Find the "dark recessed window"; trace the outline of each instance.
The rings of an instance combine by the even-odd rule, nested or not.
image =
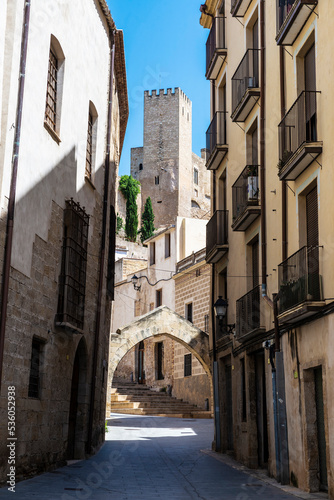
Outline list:
[[[86,279],[87,252],[89,217],[81,207],[71,199],[66,201],[66,207],[64,211],[64,230],[62,256],[61,273],[59,279],[58,311],[56,317],[56,323],[68,323],[83,330],[84,322],[85,289]]]
[[[191,322],[193,322],[193,304],[191,303],[187,304],[186,303],[185,309],[186,319]]]
[[[155,176],[155,185],[159,185],[159,176]]]
[[[170,257],[171,253],[171,235],[170,233],[166,233],[165,236],[165,258],[166,258]]]
[[[143,165],[141,162],[139,165],[139,169],[140,171],[143,170]]]
[[[192,356],[191,354],[187,354],[185,355],[184,356],[184,377],[191,376],[192,372]]]
[[[162,305],[162,289],[158,289],[160,290],[156,290],[156,307],[158,307]]]
[[[29,382],[28,393],[28,397],[35,398],[40,398],[40,381],[41,359],[42,349],[43,343],[40,341],[34,338],[32,342],[31,360],[30,369]]]
[[[155,250],[155,242],[151,242],[153,243],[150,243],[150,265],[154,265],[155,263],[155,257],[156,259]]]

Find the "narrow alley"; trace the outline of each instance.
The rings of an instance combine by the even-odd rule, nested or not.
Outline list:
[[[308,494],[291,487],[284,487],[290,494],[285,491],[273,480],[263,477],[259,472],[244,470],[232,460],[210,451],[213,432],[213,421],[209,419],[182,419],[158,417],[147,417],[113,414],[108,421],[108,430],[105,443],[99,453],[88,460],[74,462],[70,465],[16,484],[16,498],[23,500],[70,500],[78,499],[105,500],[109,499],[126,500],[131,499],[154,500],[186,500],[190,499],[213,500],[253,500],[257,499],[286,500],[298,498],[311,499],[323,498],[321,494]],[[12,493],[4,489],[0,493],[0,499],[12,498]]]

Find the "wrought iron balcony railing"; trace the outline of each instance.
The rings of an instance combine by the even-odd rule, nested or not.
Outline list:
[[[317,96],[321,93],[318,91],[303,91],[286,114],[278,126],[279,130],[279,161],[278,166],[280,179],[295,180],[300,174],[322,151],[322,143],[318,141],[317,132]]]
[[[242,172],[232,187],[232,204],[233,208],[232,217],[232,228],[235,230],[239,230],[243,231],[248,228],[251,223],[260,215],[260,208],[259,204],[260,198],[258,170],[258,165],[247,165]]]
[[[260,49],[248,49],[245,54],[232,78],[232,112],[231,117],[233,121],[244,121],[260,96],[259,85],[259,63]]]
[[[318,0],[276,0],[276,10],[277,14],[276,18],[277,24],[277,33],[276,40],[278,45],[292,45],[296,39],[307,20],[318,3]]]
[[[278,267],[279,290],[280,294],[279,299],[279,312],[281,313],[293,308],[305,302],[316,302],[322,300],[322,288],[321,277],[319,273],[319,246],[304,246],[299,250],[284,261]]]
[[[218,168],[221,161],[227,153],[226,128],[226,111],[217,111],[214,116],[208,129],[206,133],[206,148],[208,152],[206,167],[210,170],[214,170]]]
[[[261,329],[261,286],[258,285],[236,301],[236,316],[237,320],[236,325],[236,338],[240,341],[251,337],[249,336],[256,335]]]
[[[207,262],[217,262],[228,249],[228,210],[217,210],[213,215],[207,224],[206,229],[206,258]]]
[[[206,78],[210,80],[217,78],[219,70],[227,55],[227,51],[225,41],[225,17],[217,17],[213,19],[212,25],[206,44]]]

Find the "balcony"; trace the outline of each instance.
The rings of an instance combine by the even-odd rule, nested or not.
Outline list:
[[[251,0],[232,0],[231,3],[231,11],[230,11],[233,17],[243,17],[245,14],[251,2]]]
[[[260,335],[266,331],[265,327],[261,325],[261,287],[258,285],[246,294],[236,301],[236,315],[237,319],[236,328],[236,337],[239,342],[245,341]]]
[[[235,122],[244,122],[247,117],[259,99],[260,98],[259,79],[259,61],[260,49],[248,49],[238,67],[232,78],[232,110],[231,119]]]
[[[207,224],[206,229],[206,259],[207,263],[215,263],[219,261],[224,255],[228,250],[228,211],[224,210],[217,210],[213,215]]]
[[[259,170],[258,165],[247,165],[232,187],[232,203],[233,207],[232,218],[232,229],[235,231],[245,231],[261,213],[258,170]]]
[[[217,17],[213,19],[212,26],[206,44],[206,79],[211,80],[216,79],[221,68],[227,56],[227,51],[225,43],[225,18],[221,17]]]
[[[226,113],[227,112],[223,111],[216,112],[212,121],[206,133],[206,149],[208,150],[207,157],[206,168],[209,170],[216,170],[227,153],[228,149],[226,142]]]
[[[298,321],[316,313],[324,304],[322,294],[322,280],[319,271],[319,252],[322,247],[316,246],[304,246],[278,266],[279,294],[279,315],[278,317],[281,323],[292,323]]]
[[[317,97],[321,93],[317,91],[303,91],[279,124],[279,160],[278,167],[280,180],[296,180],[299,175],[322,153],[322,142],[317,140]]]
[[[276,0],[277,24],[277,32],[276,41],[278,45],[282,45],[291,46],[295,41],[299,34],[318,2],[318,0]]]

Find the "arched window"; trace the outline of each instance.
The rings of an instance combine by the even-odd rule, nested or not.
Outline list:
[[[62,100],[63,81],[64,75],[64,67],[65,57],[59,41],[51,34],[49,59],[46,97],[45,120],[44,122],[47,129],[59,144],[61,106]]]
[[[196,208],[200,209],[200,207],[198,203],[194,200],[191,200],[191,206],[192,208]]]

